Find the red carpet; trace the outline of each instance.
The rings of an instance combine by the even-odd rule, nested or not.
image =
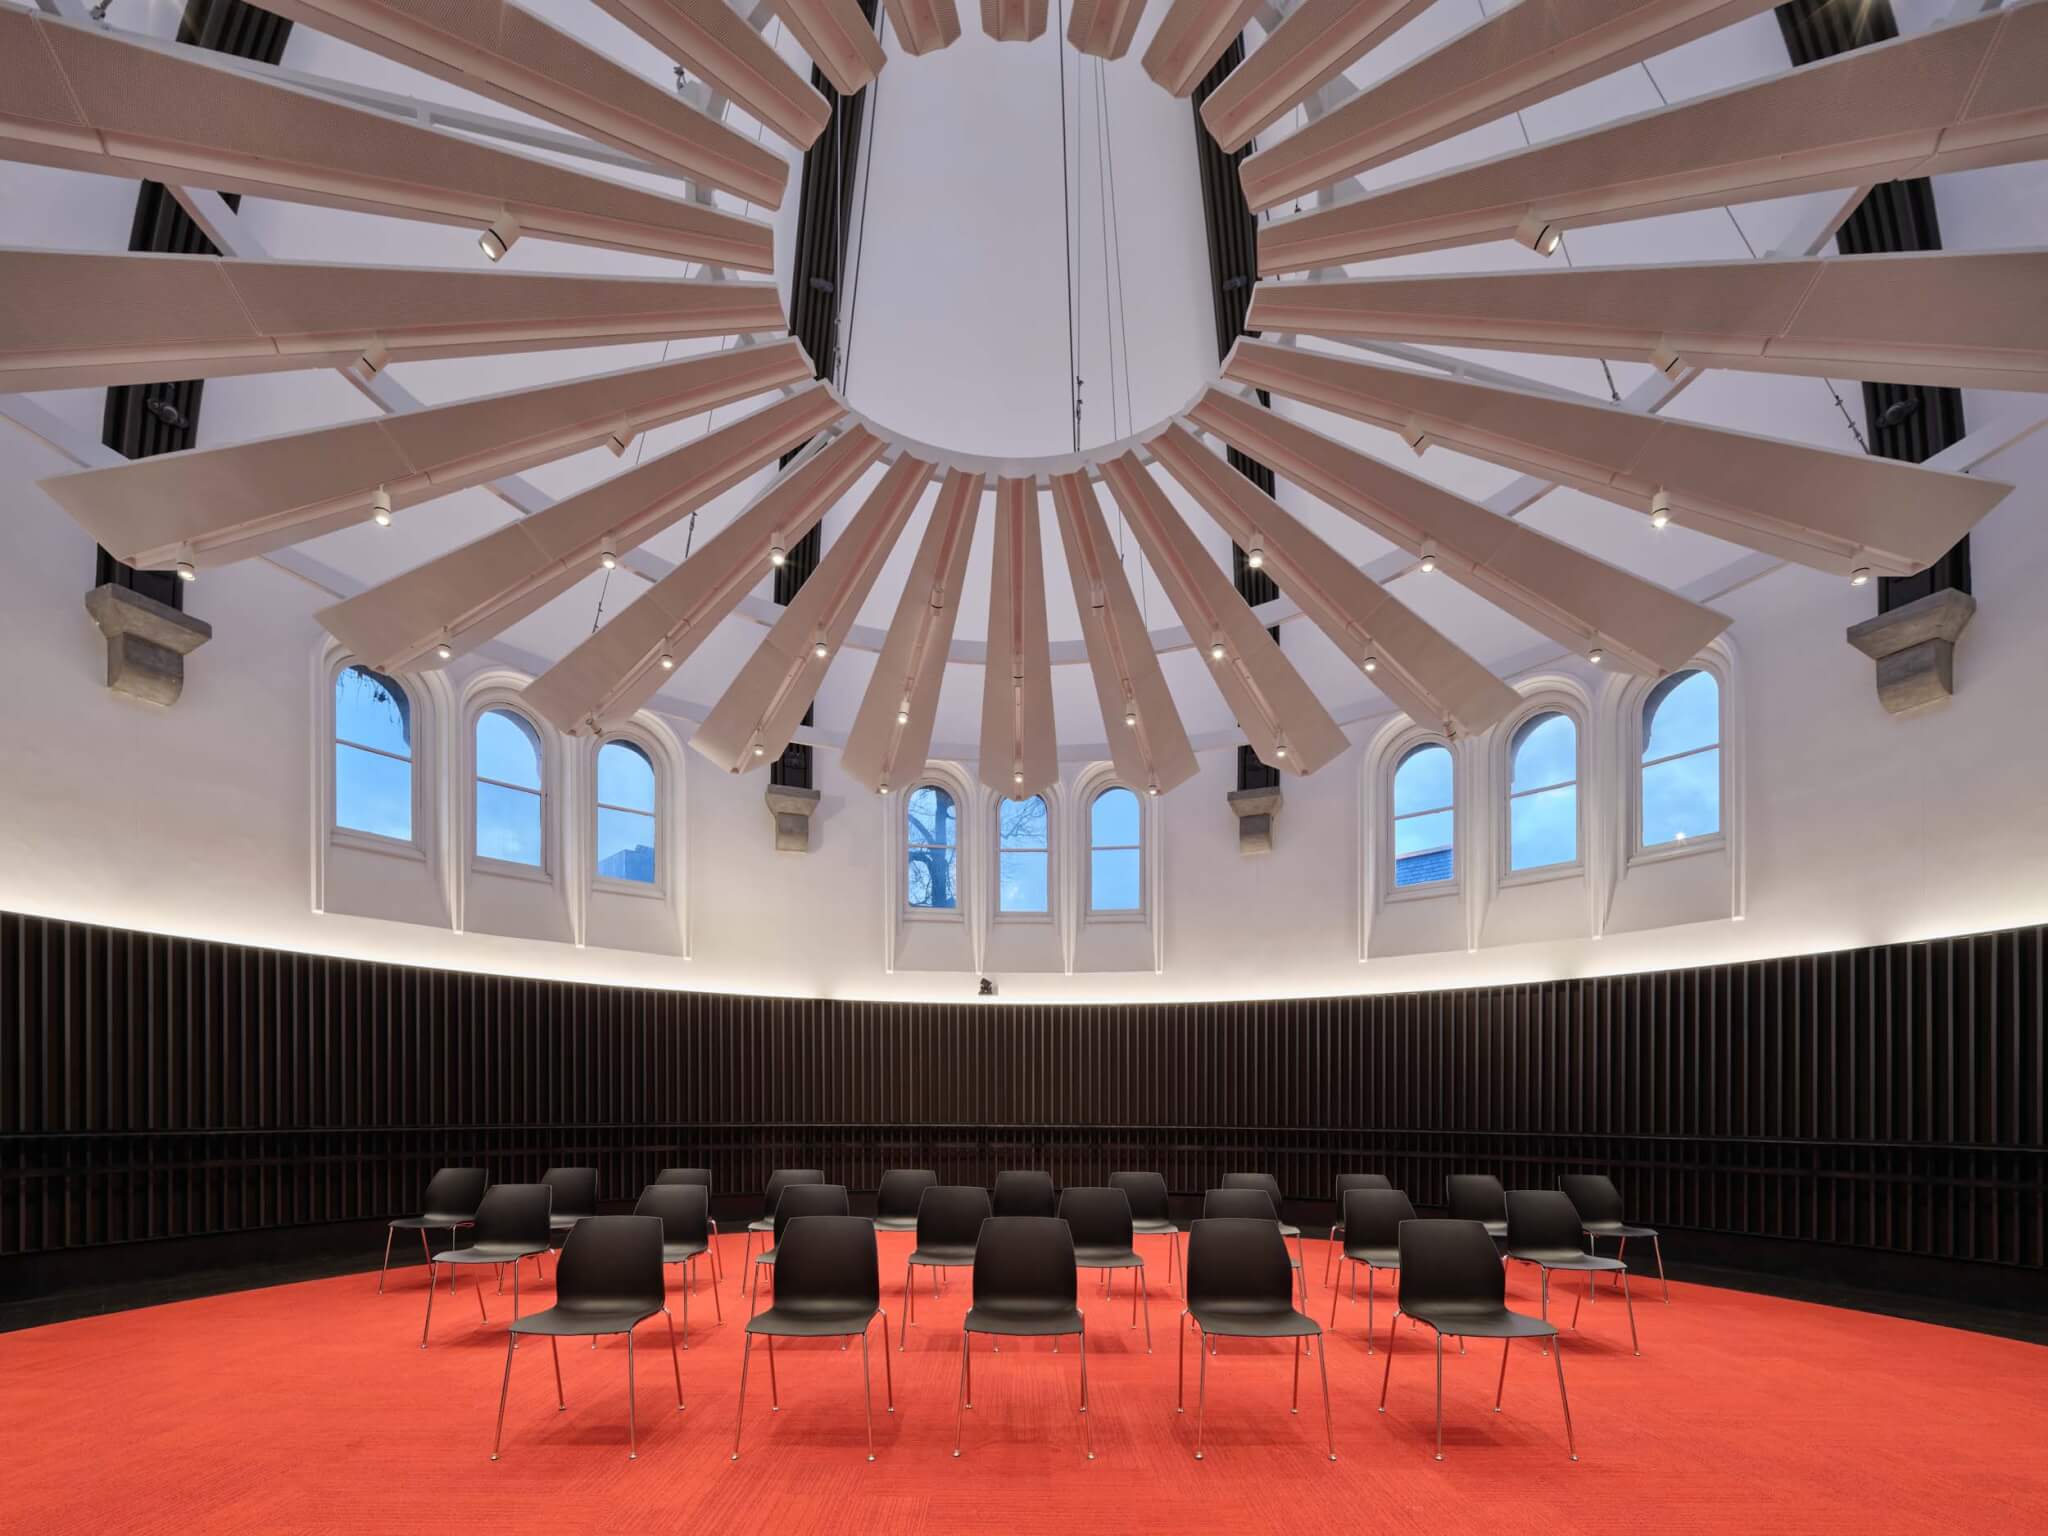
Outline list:
[[[725,1287],[726,1327],[714,1326],[707,1267],[694,1294],[680,1415],[659,1320],[639,1334],[640,1459],[627,1460],[624,1341],[561,1348],[569,1411],[557,1414],[545,1345],[517,1355],[502,1461],[488,1460],[511,1300],[488,1294],[493,1324],[479,1325],[469,1286],[437,1296],[431,1349],[418,1349],[425,1272],[398,1270],[381,1298],[371,1274],[206,1299],[0,1336],[0,1529],[25,1532],[380,1531],[777,1531],[1232,1531],[1507,1532],[1653,1520],[1661,1532],[2015,1531],[2048,1529],[2048,1355],[2039,1347],[1897,1320],[1693,1286],[1675,1286],[1668,1308],[1646,1280],[1636,1302],[1644,1355],[1632,1359],[1619,1302],[1584,1312],[1564,1356],[1581,1461],[1567,1460],[1551,1362],[1525,1343],[1510,1357],[1503,1414],[1490,1412],[1499,1350],[1446,1358],[1446,1462],[1431,1459],[1431,1355],[1424,1331],[1401,1330],[1387,1414],[1376,1413],[1382,1358],[1364,1353],[1364,1306],[1342,1305],[1329,1359],[1339,1462],[1325,1460],[1318,1372],[1305,1362],[1300,1414],[1287,1413],[1290,1361],[1285,1347],[1226,1342],[1210,1366],[1207,1459],[1193,1461],[1195,1354],[1189,1346],[1189,1412],[1174,1414],[1177,1300],[1155,1260],[1154,1354],[1083,1275],[1097,1459],[1082,1457],[1073,1344],[978,1349],[962,1460],[952,1452],[964,1270],[941,1299],[922,1294],[907,1352],[893,1356],[897,1413],[884,1414],[879,1327],[874,1334],[878,1462],[865,1461],[859,1346],[778,1345],[782,1411],[772,1415],[757,1342],[741,1462],[729,1462],[745,1302]],[[884,1302],[897,1329],[905,1236],[883,1236]],[[1312,1305],[1327,1320],[1321,1245],[1309,1244]],[[1534,1310],[1535,1272],[1516,1265],[1509,1300]],[[526,1299],[545,1306],[552,1285],[533,1284]]]

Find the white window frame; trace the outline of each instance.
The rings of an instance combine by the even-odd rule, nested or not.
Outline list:
[[[321,812],[325,841],[330,845],[429,863],[434,799],[431,791],[436,757],[428,693],[417,678],[400,674],[379,672],[403,690],[410,715],[411,755],[408,761],[411,802],[411,834],[402,839],[339,825],[336,749],[341,744],[399,761],[395,754],[354,742],[343,743],[339,736],[334,694],[340,675],[355,667],[378,671],[353,656],[339,652],[323,670],[325,681],[320,712],[322,746],[319,771]]]
[[[554,787],[559,775],[559,755],[552,731],[516,702],[516,692],[496,685],[474,690],[465,707],[463,745],[464,803],[463,847],[467,868],[494,875],[549,884],[555,883],[561,862]],[[540,803],[541,861],[534,865],[482,855],[477,849],[478,821],[478,785],[485,783],[538,797]],[[484,779],[478,771],[476,733],[484,715],[495,711],[518,717],[534,735],[541,788],[538,792],[501,781]]]
[[[670,831],[676,792],[668,767],[667,756],[653,740],[631,725],[609,729],[593,741],[588,758],[588,792],[583,819],[591,890],[668,901],[673,887],[674,840]],[[606,746],[623,743],[639,751],[654,770],[654,847],[656,855],[655,879],[648,883],[603,875],[598,871],[599,756]],[[643,815],[636,807],[604,806],[630,814]]]
[[[1695,856],[1728,848],[1731,811],[1730,681],[1726,667],[1710,657],[1705,655],[1661,678],[1642,680],[1641,686],[1629,689],[1623,697],[1624,759],[1627,790],[1625,800],[1627,864],[1633,867]],[[1670,679],[1695,670],[1713,677],[1717,691],[1717,737],[1713,746],[1693,749],[1656,760],[1663,763],[1710,750],[1719,751],[1719,823],[1716,832],[1650,846],[1642,842],[1643,770],[1653,765],[1642,760],[1648,736],[1644,714],[1651,694]]]
[[[1582,704],[1563,695],[1545,692],[1531,696],[1497,727],[1500,749],[1492,759],[1499,792],[1495,797],[1499,822],[1496,851],[1499,889],[1534,884],[1583,875],[1587,866],[1589,779],[1589,713]],[[1515,870],[1512,862],[1513,806],[1516,799],[1566,786],[1558,783],[1518,794],[1513,787],[1517,736],[1532,723],[1548,715],[1559,715],[1570,721],[1574,729],[1574,778],[1565,782],[1575,789],[1575,820],[1574,857],[1567,861]]]
[[[1047,908],[1044,912],[1005,911],[1001,903],[1001,856],[1006,851],[1036,853],[1040,850],[1007,849],[1002,841],[1001,826],[1003,807],[1014,802],[1012,796],[997,796],[992,799],[988,819],[991,856],[987,861],[988,909],[991,923],[1031,925],[1055,925],[1061,914],[1060,884],[1059,829],[1061,819],[1058,793],[1055,788],[1049,787],[1023,799],[1042,799],[1046,808],[1046,844],[1045,848]],[[907,894],[907,861],[905,874]]]
[[[972,856],[970,829],[977,824],[973,787],[928,765],[899,797],[885,797],[895,824],[894,856],[898,916],[913,922],[966,923],[970,912],[969,896],[978,862]],[[913,906],[909,900],[908,861],[911,846],[908,822],[909,795],[928,787],[945,793],[954,805],[955,901],[951,908]],[[945,845],[918,843],[916,847],[940,847]]]
[[[1382,814],[1377,820],[1381,901],[1388,903],[1463,896],[1468,863],[1467,806],[1470,792],[1462,756],[1455,742],[1441,733],[1420,729],[1404,733],[1383,754]],[[1450,878],[1409,885],[1396,884],[1395,827],[1398,820],[1414,816],[1440,814],[1447,809],[1452,816],[1453,873]],[[1395,813],[1395,779],[1402,764],[1417,751],[1430,746],[1444,747],[1452,763],[1452,801],[1449,806],[1402,816]]]
[[[1111,772],[1087,776],[1077,790],[1079,846],[1082,850],[1079,879],[1081,899],[1079,905],[1082,918],[1087,923],[1143,923],[1151,921],[1155,882],[1152,851],[1156,841],[1155,798]],[[1135,796],[1139,811],[1139,901],[1134,908],[1102,909],[1095,906],[1093,886],[1093,854],[1098,847],[1093,840],[1093,814],[1096,803],[1103,794],[1115,789],[1127,790]],[[1128,843],[1099,845],[1106,850],[1122,850],[1131,847]]]

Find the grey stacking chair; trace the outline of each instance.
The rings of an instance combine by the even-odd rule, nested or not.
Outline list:
[[[1326,1253],[1325,1285],[1330,1283],[1332,1264],[1345,1231],[1344,1216],[1344,1201],[1346,1193],[1352,1189],[1374,1189],[1385,1190],[1393,1187],[1387,1176],[1376,1174],[1341,1174],[1336,1177],[1334,1199],[1334,1218]]]
[[[885,1310],[880,1307],[877,1239],[871,1218],[844,1215],[807,1215],[790,1220],[780,1236],[775,1288],[771,1306],[747,1322],[732,1461],[739,1459],[747,1375],[754,1337],[767,1339],[772,1407],[780,1410],[774,1351],[774,1338],[861,1338],[869,1461],[875,1461],[867,1332],[877,1316],[881,1317],[889,1413],[894,1413],[892,1364],[887,1360],[888,1328]]]
[[[993,1188],[992,1209],[995,1216],[1053,1216],[1056,1208],[1056,1190],[1050,1174],[1041,1170],[1008,1170],[997,1173]]]
[[[1280,1222],[1282,1237],[1294,1241],[1298,1269],[1303,1283],[1304,1301],[1305,1297],[1306,1266],[1303,1260],[1302,1233],[1300,1228],[1282,1219],[1283,1198],[1277,1178],[1267,1173],[1238,1172],[1224,1175],[1222,1187],[1226,1189],[1262,1189],[1270,1198],[1275,1219]]]
[[[1122,1189],[1132,1209],[1134,1235],[1165,1236],[1169,1239],[1169,1262],[1166,1279],[1171,1284],[1178,1264],[1182,1230],[1171,1218],[1168,1190],[1163,1175],[1149,1171],[1122,1171],[1109,1174],[1109,1187]]]
[[[420,1347],[426,1349],[438,1272],[433,1266],[450,1265],[452,1288],[454,1265],[511,1265],[514,1280],[513,1301],[515,1322],[520,1311],[519,1260],[548,1252],[550,1245],[549,1215],[552,1190],[544,1184],[500,1184],[487,1190],[477,1209],[475,1220],[469,1229],[469,1245],[430,1256],[430,1282]],[[487,1319],[480,1276],[476,1292],[481,1317]]]
[[[1295,1340],[1292,1412],[1298,1413],[1300,1358],[1305,1341],[1321,1335],[1321,1327],[1294,1306],[1290,1259],[1277,1222],[1263,1218],[1224,1217],[1199,1219],[1190,1229],[1187,1262],[1187,1305],[1180,1328],[1179,1371],[1176,1412],[1184,1412],[1185,1344],[1186,1324],[1191,1318],[1197,1329],[1201,1366],[1195,1459],[1203,1460],[1207,1362],[1213,1350],[1207,1346],[1213,1336]],[[1316,1352],[1322,1375],[1329,1460],[1336,1461],[1325,1350]]]
[[[552,1167],[544,1173],[542,1180],[554,1193],[550,1217],[550,1227],[555,1246],[560,1246],[578,1222],[597,1213],[597,1172],[594,1167]]]
[[[771,1172],[765,1189],[762,1216],[748,1224],[742,1258],[742,1272],[738,1284],[744,1290],[752,1267],[750,1263],[755,1233],[772,1233],[775,1213],[783,1189],[792,1184],[822,1184],[826,1181],[821,1169],[778,1169]]]
[[[1241,1186],[1208,1190],[1204,1195],[1203,1218],[1265,1219],[1272,1222],[1282,1234],[1284,1249],[1285,1227],[1278,1220],[1277,1211],[1267,1191],[1261,1188]],[[1307,1305],[1305,1276],[1298,1248],[1289,1255],[1289,1263],[1300,1285],[1302,1307]]]
[[[1577,1211],[1591,1251],[1597,1252],[1597,1239],[1606,1235],[1619,1239],[1617,1259],[1625,1259],[1626,1242],[1631,1238],[1646,1238],[1651,1241],[1664,1301],[1668,1306],[1670,1297],[1661,1257],[1661,1247],[1657,1229],[1628,1223],[1624,1218],[1621,1197],[1612,1180],[1604,1175],[1566,1175],[1561,1180],[1561,1187]]]
[[[977,1186],[938,1186],[926,1190],[919,1205],[915,1245],[906,1262],[904,1289],[906,1312],[898,1352],[905,1348],[909,1329],[914,1323],[914,1267],[932,1267],[935,1296],[944,1270],[951,1268],[972,1268],[981,1227],[992,1214],[989,1192]]]
[[[689,1349],[689,1304],[695,1261],[709,1250],[708,1187],[694,1184],[656,1184],[646,1187],[636,1205],[634,1214],[654,1216],[663,1223],[662,1264],[682,1267],[683,1349]],[[714,1264],[711,1292],[719,1322],[722,1327],[722,1307]]]
[[[1549,1281],[1553,1270],[1586,1274],[1586,1297],[1592,1297],[1598,1273],[1618,1273],[1629,1322],[1633,1354],[1641,1356],[1628,1281],[1627,1267],[1620,1259],[1590,1254],[1579,1246],[1582,1239],[1581,1219],[1570,1198],[1562,1192],[1542,1190],[1514,1190],[1506,1193],[1508,1220],[1507,1259],[1538,1265],[1542,1276],[1542,1316],[1547,1322]],[[1578,1328],[1579,1300],[1575,1298],[1571,1328]]]
[[[1404,1221],[1399,1230],[1399,1258],[1402,1277],[1399,1301],[1390,1329],[1379,1412],[1384,1413],[1399,1320],[1404,1315],[1431,1327],[1436,1337],[1436,1459],[1442,1461],[1442,1396],[1443,1340],[1447,1336],[1502,1339],[1503,1351],[1494,1412],[1500,1412],[1509,1348],[1517,1337],[1556,1342],[1558,1330],[1546,1321],[1509,1310],[1505,1305],[1505,1272],[1496,1247],[1482,1222],[1444,1219]],[[1559,1344],[1554,1353],[1570,1458],[1577,1460],[1562,1369],[1562,1350]]]
[[[1342,1206],[1343,1258],[1351,1267],[1351,1295],[1356,1302],[1356,1267],[1363,1264],[1368,1270],[1368,1314],[1366,1333],[1369,1354],[1373,1352],[1374,1315],[1377,1271],[1385,1269],[1399,1273],[1398,1233],[1402,1222],[1417,1219],[1406,1192],[1373,1188],[1354,1188],[1345,1193]],[[1335,1324],[1338,1297],[1334,1286],[1330,1326]]]
[[[895,1169],[885,1171],[878,1187],[875,1226],[878,1231],[912,1232],[916,1230],[919,1204],[925,1191],[938,1183],[936,1174],[929,1170]]]
[[[963,1320],[960,1391],[953,1456],[960,1457],[965,1411],[972,1407],[971,1338],[976,1333],[1017,1338],[1077,1336],[1080,1340],[1080,1409],[1087,1459],[1094,1459],[1089,1421],[1085,1331],[1077,1300],[1077,1269],[1075,1241],[1068,1223],[1054,1216],[991,1217],[985,1221],[977,1240],[973,1274],[973,1301]]]
[[[557,1269],[557,1299],[554,1307],[511,1323],[492,1460],[499,1459],[514,1349],[519,1334],[549,1337],[558,1394],[558,1411],[567,1411],[560,1370],[558,1337],[624,1334],[627,1341],[629,1459],[637,1459],[637,1431],[634,1328],[657,1313],[667,1319],[679,1413],[685,1409],[674,1325],[665,1305],[662,1272],[663,1227],[659,1218],[639,1215],[585,1216],[567,1235]]]
[[[1498,1179],[1488,1175],[1450,1175],[1447,1179],[1447,1215],[1449,1219],[1477,1221],[1484,1226],[1489,1236],[1499,1241],[1506,1238],[1506,1212],[1504,1188]]]
[[[802,1183],[786,1186],[780,1196],[770,1231],[771,1245],[753,1256],[754,1283],[752,1289],[752,1310],[758,1309],[760,1279],[763,1269],[772,1269],[778,1264],[780,1243],[790,1220],[815,1215],[843,1216],[850,1213],[848,1193],[844,1185]]]
[[[420,1215],[395,1218],[388,1223],[386,1248],[380,1273],[378,1293],[383,1294],[393,1240],[398,1229],[418,1230],[429,1265],[430,1283],[433,1276],[432,1255],[426,1234],[433,1229],[448,1232],[451,1248],[456,1245],[458,1230],[472,1224],[488,1183],[487,1174],[481,1169],[446,1167],[437,1171],[426,1186]]]
[[[1125,1192],[1112,1187],[1071,1187],[1062,1192],[1058,1213],[1069,1225],[1077,1267],[1102,1272],[1112,1298],[1114,1277],[1118,1270],[1135,1270],[1132,1288],[1132,1328],[1137,1326],[1141,1294],[1144,1314],[1147,1354],[1152,1352],[1148,1283],[1145,1262],[1134,1248],[1134,1224]]]
[[[708,1216],[708,1205],[711,1189],[711,1169],[686,1166],[660,1169],[654,1182],[658,1185],[697,1185],[706,1189],[709,1248],[714,1278],[722,1278],[723,1268],[719,1242],[719,1228],[717,1220]]]

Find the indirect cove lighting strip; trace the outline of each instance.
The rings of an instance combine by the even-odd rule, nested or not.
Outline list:
[[[1343,753],[1349,745],[1346,736],[1176,511],[1148,469],[1128,454],[1103,465],[1104,476],[1161,585],[1193,637],[1207,637],[1211,675],[1248,740],[1262,761],[1282,771],[1305,776]]]
[[[1655,676],[1685,666],[1730,623],[1725,617],[1525,526],[1232,394],[1213,389],[1190,411],[1188,419],[1418,558],[1420,571],[1440,571],[1581,656],[1613,657],[1632,670]]]
[[[606,729],[630,719],[774,566],[775,553],[805,536],[876,462],[883,444],[861,428],[855,426],[835,437],[815,439],[764,491],[682,562],[525,688],[526,701],[558,728],[573,735]]]
[[[1274,32],[1224,79],[1199,110],[1204,125],[1223,150],[1234,153],[1426,8],[1433,0],[1301,0]],[[1541,6],[1545,0],[1524,0]]]
[[[779,757],[799,726],[842,643],[915,508],[930,471],[929,465],[905,457],[891,466],[784,610],[690,739],[691,747],[730,773],[764,765]]]
[[[1415,151],[1770,9],[1772,0],[1522,0],[1493,14],[1340,106],[1240,163],[1239,176],[1249,206],[1255,213]],[[1205,104],[1204,117],[1221,142],[1225,125],[1236,131],[1235,115],[1220,123],[1209,114],[1234,112],[1239,69]],[[1293,18],[1248,62],[1255,63],[1295,24]],[[1275,119],[1269,116],[1224,147],[1233,148]],[[1216,106],[1229,95],[1231,107]]]
[[[218,448],[162,455],[46,480],[43,488],[112,554],[137,567],[163,569],[182,559],[206,568],[256,556],[370,519],[384,526],[409,507],[598,445],[622,449],[639,433],[812,378],[813,367],[799,342],[787,339],[629,370]]]
[[[1260,276],[1514,237],[1547,256],[1569,228],[2037,159],[2048,154],[2048,0],[2027,0],[1980,18],[1859,49],[1750,84],[1684,102],[1335,206],[1264,224],[1258,238]]]
[[[870,790],[887,793],[895,782],[921,772],[930,752],[939,695],[959,612],[961,591],[985,485],[983,475],[955,469],[945,474],[862,701],[841,755],[841,770]]]
[[[795,71],[753,25],[723,0],[593,0],[601,8],[690,73],[702,78],[759,122],[797,148],[808,148],[829,122],[831,109],[820,92]]]
[[[1154,441],[1158,460],[1241,548],[1261,551],[1261,565],[1353,664],[1369,674],[1369,680],[1415,721],[1440,727],[1448,734],[1478,734],[1504,718],[1520,702],[1520,695],[1441,634],[1422,621],[1218,455],[1205,448],[1183,429],[1174,425]]]
[[[1548,353],[1647,362],[1674,376],[1687,368],[1714,368],[2007,390],[2048,390],[2048,254],[2042,249],[1965,253],[1938,252],[1400,278],[1262,282],[1254,289],[1247,330]]]
[[[1068,571],[1112,761],[1122,782],[1165,793],[1195,775],[1199,767],[1123,567],[1110,538],[1093,486],[1085,474],[1054,475],[1050,484]]]
[[[1659,529],[1674,521],[1729,541],[1841,575],[1863,566],[1891,575],[1912,574],[1938,559],[2009,493],[2010,486],[1868,455],[1837,452],[1628,410],[1601,400],[1573,400],[1335,357],[1326,353],[1242,338],[1225,361],[1224,378],[1444,446],[1586,491],[1653,517]]]
[[[780,333],[787,328],[775,284],[496,273],[486,281],[461,269],[223,259],[219,257],[0,249],[0,389],[25,391],[148,383],[327,367],[373,372],[394,362],[739,334]]]
[[[770,208],[781,206],[790,168],[782,157],[523,8],[506,0],[468,0],[458,11],[436,0],[279,0],[264,8],[408,66],[650,160],[668,165],[709,186]]]
[[[768,225],[697,203],[659,195],[356,107],[252,71],[215,62],[206,50],[177,46],[0,5],[0,157],[127,179],[141,179],[468,227],[484,232],[487,254],[502,255],[522,231],[536,236],[752,271],[773,272],[773,233]]]
[[[838,420],[844,412],[828,390],[814,384],[539,512],[517,521],[318,614],[319,622],[360,658],[382,670],[401,668],[432,656],[442,659],[495,634],[742,480],[787,450]]]
[[[1058,775],[1037,487],[1034,480],[1004,479],[997,481],[978,770],[982,783],[999,792],[1019,796],[1040,791],[1056,782]]]

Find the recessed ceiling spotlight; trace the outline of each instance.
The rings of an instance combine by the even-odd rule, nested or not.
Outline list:
[[[195,567],[190,561],[178,561],[175,567],[176,576],[181,582],[190,583],[197,580],[197,572]]]
[[[1853,587],[1862,587],[1868,583],[1871,573],[1867,567],[1858,567],[1851,572],[1850,583]]]

